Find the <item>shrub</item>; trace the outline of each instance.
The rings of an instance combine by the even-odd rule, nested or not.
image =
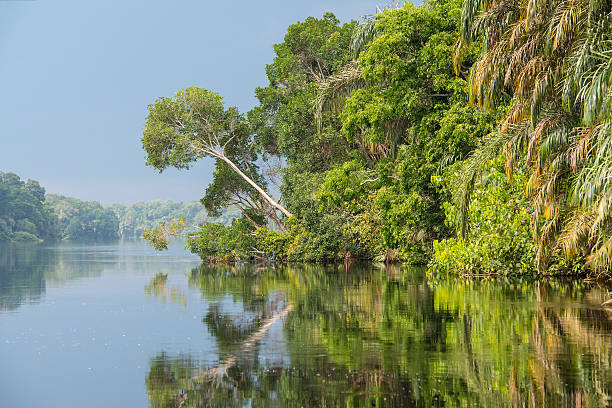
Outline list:
[[[509,179],[504,171],[501,158],[491,161],[491,168],[487,177],[475,190],[471,200],[469,211],[469,228],[465,238],[459,237],[434,241],[433,247],[434,253],[429,265],[429,272],[438,275],[480,274],[492,274],[513,275],[533,272],[535,268],[535,254],[530,223],[531,206],[524,193],[525,177],[521,171],[515,171],[513,181]],[[444,203],[447,224],[455,227],[459,209],[448,203]]]

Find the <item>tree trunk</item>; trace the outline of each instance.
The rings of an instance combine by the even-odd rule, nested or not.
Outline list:
[[[245,174],[228,158],[223,154],[219,154],[217,151],[215,155],[225,162],[239,175],[253,187],[256,191],[260,193],[263,198],[274,208],[280,211],[289,218],[293,215],[281,205],[277,202],[271,197],[260,187],[250,178]]]

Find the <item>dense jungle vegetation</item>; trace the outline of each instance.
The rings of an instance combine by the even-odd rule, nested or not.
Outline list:
[[[248,260],[255,257],[285,261],[337,261],[356,258],[428,264],[433,274],[529,274],[538,273],[605,274],[610,270],[612,239],[610,232],[612,109],[612,4],[608,1],[546,1],[534,2],[431,0],[420,8],[409,3],[343,25],[330,13],[290,25],[282,43],[274,45],[275,57],[266,68],[269,84],[255,90],[259,104],[245,114],[223,104],[222,97],[213,91],[193,87],[180,90],[172,97],[161,97],[150,105],[142,140],[149,165],[161,171],[168,167],[185,168],[205,155],[216,159],[214,179],[201,201],[212,215],[232,204],[243,214],[228,226],[210,223],[190,235],[190,248],[204,259]],[[163,249],[166,237],[177,233],[183,223],[166,223],[146,233],[155,246]]]

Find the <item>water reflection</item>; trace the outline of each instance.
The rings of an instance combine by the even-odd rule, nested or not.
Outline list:
[[[326,268],[313,266],[278,268],[231,267],[209,268],[204,266],[191,271],[189,286],[198,289],[209,302],[201,321],[216,340],[219,353],[219,362],[205,364],[188,355],[171,356],[163,352],[152,358],[146,380],[151,407],[252,406],[580,406],[609,406],[612,387],[612,315],[600,305],[605,299],[606,288],[595,285],[555,282],[542,283],[485,281],[450,281],[428,282],[420,269],[378,269],[374,267]]]
[[[47,265],[54,262],[53,254],[44,253],[28,246],[20,246],[0,245],[0,312],[15,310],[22,304],[38,303],[45,291],[45,280],[44,273]]]
[[[190,269],[196,264],[182,254],[157,256],[141,245],[84,247],[0,247],[0,309],[4,358],[16,356],[8,365],[16,372],[25,367],[19,379],[28,378],[39,370],[49,379],[49,394],[65,382],[59,377],[81,382],[72,394],[86,399],[93,389],[107,389],[132,381],[131,387],[121,395],[133,397],[129,406],[178,407],[223,406],[584,406],[609,406],[612,387],[612,310],[602,306],[611,287],[566,282],[427,281],[422,270],[366,266],[336,267],[309,266],[278,268],[246,266]],[[8,314],[23,305],[41,302],[40,306]],[[53,367],[72,367],[60,377]]]
[[[185,296],[179,288],[168,285],[168,273],[158,273],[145,288],[145,294],[158,297],[162,299],[166,302],[168,301],[175,302],[185,305],[186,304],[186,300]]]
[[[48,284],[58,285],[83,278],[100,278],[104,271],[121,271],[127,269],[140,273],[154,273],[160,276],[176,270],[172,262],[175,256],[177,261],[185,261],[184,254],[179,252],[162,257],[163,263],[151,261],[152,250],[148,249],[143,243],[136,242],[131,244],[117,245],[91,245],[87,246],[71,245],[61,245],[50,247],[25,244],[0,244],[0,312],[17,310],[21,305],[39,303],[44,295]],[[184,296],[173,288],[163,286],[160,279],[155,287],[151,286],[152,294],[178,301],[184,304]]]

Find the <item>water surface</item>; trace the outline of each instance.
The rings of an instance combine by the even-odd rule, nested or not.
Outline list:
[[[83,407],[335,406],[610,406],[612,389],[612,311],[601,306],[611,288],[601,284],[550,282],[531,283],[491,281],[427,281],[421,268],[382,268],[374,266],[206,267],[179,246],[159,255],[140,243],[118,245],[38,247],[0,247],[0,407]]]

